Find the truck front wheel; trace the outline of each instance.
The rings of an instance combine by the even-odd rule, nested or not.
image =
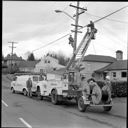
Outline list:
[[[41,95],[41,91],[39,86],[37,89],[37,99],[39,100],[43,100],[43,96]]]
[[[58,103],[58,97],[56,89],[55,91],[54,89],[51,93],[51,100],[54,105],[57,105]]]

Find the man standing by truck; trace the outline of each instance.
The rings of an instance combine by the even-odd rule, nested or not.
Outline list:
[[[32,81],[30,77],[29,78],[26,83],[28,91],[28,96],[31,97],[32,97],[32,90],[31,92],[32,85]]]

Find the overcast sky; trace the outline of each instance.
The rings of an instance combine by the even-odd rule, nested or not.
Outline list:
[[[56,1],[50,1],[52,2],[44,1],[16,1],[3,1],[3,9],[2,14],[3,12],[2,25],[2,51],[5,56],[11,52],[11,48],[8,47],[12,44],[7,43],[13,41],[19,43],[15,45],[14,52],[19,56],[26,58],[27,53],[32,52],[32,51],[41,47],[41,49],[34,51],[35,58],[39,58],[44,56],[43,55],[50,51],[53,51],[58,53],[63,52],[66,56],[70,57],[73,51],[72,46],[68,44],[68,40],[69,36],[66,37],[52,44],[45,47],[42,47],[43,46],[71,32],[75,28],[70,24],[74,24],[75,21],[63,13],[54,13],[56,9],[62,10],[73,16],[76,12],[75,8],[68,6],[71,4],[76,6],[76,2]],[[96,39],[91,42],[85,55],[92,54],[101,55],[105,55],[109,56],[116,57],[115,51],[119,50],[123,50],[123,59],[127,59],[128,37],[128,8],[126,8],[112,15],[111,16],[96,23],[95,26],[98,30],[98,32],[96,35]],[[90,20],[94,21],[100,18],[96,16],[102,17],[124,6],[128,5],[128,2],[80,2],[80,7],[87,7],[87,11],[83,14],[80,15],[79,20],[79,25],[84,26],[88,24]],[[83,36],[86,32],[86,28],[83,28],[81,33],[78,34],[78,38],[77,47],[81,40]],[[72,33],[73,38],[75,33]]]

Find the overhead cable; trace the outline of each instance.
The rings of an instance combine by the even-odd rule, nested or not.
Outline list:
[[[115,13],[116,13],[128,7],[128,5],[126,6],[125,6],[107,15],[99,19],[94,21],[94,23],[96,23],[114,14]],[[51,42],[37,49],[33,50],[33,52],[47,46],[56,42],[59,40],[60,40],[69,35],[73,33],[72,32],[70,33],[69,33]],[[86,25],[78,29],[79,30],[84,28],[88,26]]]

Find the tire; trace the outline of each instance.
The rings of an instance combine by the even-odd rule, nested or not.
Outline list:
[[[88,105],[84,104],[84,101],[82,96],[81,95],[78,99],[78,108],[80,112],[85,112]]]
[[[99,104],[101,101],[102,96],[102,92],[99,86],[94,86],[92,93],[92,94],[96,94],[91,96],[92,100],[92,103],[95,104]]]
[[[13,87],[11,89],[12,94],[13,93],[15,93],[15,91]]]
[[[58,97],[56,89],[55,91],[54,89],[51,93],[51,102],[55,105],[59,104],[58,103]]]
[[[112,108],[112,106],[103,106],[105,112],[106,110],[107,112],[111,110]]]
[[[26,96],[27,96],[27,90],[25,89],[23,89],[23,95]]]
[[[37,99],[39,100],[43,100],[43,96],[41,96],[41,92],[39,87],[37,90]]]

